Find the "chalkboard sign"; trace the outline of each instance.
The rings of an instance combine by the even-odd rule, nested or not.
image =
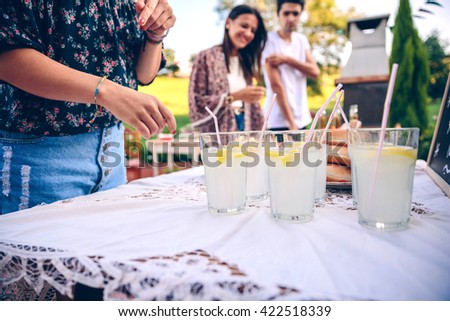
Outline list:
[[[431,177],[441,188],[445,192],[448,197],[450,197],[450,96],[449,92],[450,82],[450,75],[449,75],[438,118],[427,162],[427,172]]]

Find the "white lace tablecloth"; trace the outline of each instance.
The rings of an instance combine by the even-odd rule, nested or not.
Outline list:
[[[203,168],[199,167],[168,175],[139,180],[112,190],[60,202],[6,215],[0,216],[0,286],[21,280],[26,282],[39,292],[46,282],[68,297],[73,296],[73,285],[79,283],[92,287],[104,288],[104,298],[108,300],[134,299],[143,300],[298,300],[450,300],[450,201],[424,172],[425,163],[419,161],[416,170],[411,221],[408,229],[400,232],[383,233],[361,227],[357,222],[357,212],[353,206],[350,193],[329,191],[326,203],[316,209],[314,220],[303,225],[272,221],[269,212],[269,201],[251,203],[243,214],[227,217],[214,216],[208,213]]]

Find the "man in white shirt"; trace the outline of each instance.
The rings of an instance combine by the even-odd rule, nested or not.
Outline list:
[[[296,32],[305,4],[305,0],[277,0],[277,12],[279,20],[279,30],[270,32],[268,36],[268,40],[262,56],[262,62],[264,66],[264,76],[267,89],[267,98],[264,110],[267,114],[274,92],[278,95],[268,123],[268,128],[272,130],[292,130],[304,128],[312,121],[307,102],[307,77],[316,79],[320,75],[320,70],[312,55],[309,42],[304,35]]]

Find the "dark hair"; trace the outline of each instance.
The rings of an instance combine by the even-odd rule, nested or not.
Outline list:
[[[255,15],[258,21],[258,26],[253,40],[244,48],[238,50],[238,55],[245,79],[248,80],[254,77],[259,79],[261,75],[261,56],[267,40],[267,32],[262,18],[260,14],[256,9],[246,5],[238,5],[232,9],[227,18],[234,20],[242,14],[251,14]],[[225,58],[227,69],[229,71],[230,56],[233,48],[232,42],[229,36],[228,31],[225,26],[224,37],[222,46]]]
[[[281,8],[284,3],[292,3],[299,4],[301,6],[302,10],[304,9],[305,1],[306,0],[277,0],[277,15],[280,12]]]

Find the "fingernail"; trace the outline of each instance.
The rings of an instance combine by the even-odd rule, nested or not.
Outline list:
[[[175,130],[171,133],[174,135],[178,132]]]
[[[145,24],[145,21],[142,17],[139,21],[140,24],[143,25]]]

